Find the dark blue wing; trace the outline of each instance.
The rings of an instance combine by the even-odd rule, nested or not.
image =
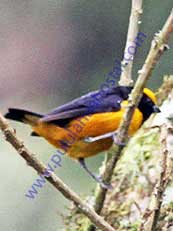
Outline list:
[[[120,104],[122,100],[126,100],[132,88],[130,87],[123,87],[117,86],[119,87],[109,88],[104,94],[99,91],[94,91],[87,94],[70,102],[63,105],[55,109],[49,113],[45,115],[44,116],[41,120],[47,122],[52,122],[57,124],[60,126],[64,126],[68,124],[71,120],[78,117],[96,113],[105,112],[118,111],[120,108]]]

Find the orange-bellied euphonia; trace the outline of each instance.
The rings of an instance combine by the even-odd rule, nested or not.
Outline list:
[[[30,125],[33,131],[30,135],[43,137],[50,143],[56,147],[65,150],[68,155],[73,158],[78,159],[83,168],[95,179],[101,183],[101,181],[91,172],[89,170],[85,164],[84,158],[92,156],[109,149],[113,145],[112,133],[118,129],[121,120],[125,109],[122,105],[127,103],[128,96],[132,89],[132,87],[121,86],[117,86],[108,89],[104,94],[99,91],[94,91],[61,106],[53,110],[47,114],[40,114],[25,110],[10,108],[8,113],[5,116],[6,118],[22,122]],[[131,135],[137,131],[145,120],[149,118],[152,113],[160,111],[157,105],[155,94],[147,88],[144,88],[143,95],[138,106],[135,110],[133,116],[128,133]],[[111,134],[107,136],[106,134]]]

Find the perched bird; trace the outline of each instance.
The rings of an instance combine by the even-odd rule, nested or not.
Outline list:
[[[113,136],[120,124],[127,102],[128,96],[132,89],[132,87],[120,86],[109,88],[106,92],[94,91],[61,106],[53,110],[47,114],[41,114],[25,110],[13,108],[10,108],[8,112],[5,116],[6,118],[22,122],[30,125],[33,131],[30,135],[43,137],[50,143],[59,149],[62,149],[71,157],[78,160],[82,167],[98,182],[104,187],[107,187],[100,178],[99,178],[88,169],[85,163],[84,158],[92,156],[109,149],[113,143]],[[149,88],[144,88],[143,95],[138,106],[135,110],[132,119],[128,132],[131,137],[140,127],[145,120],[148,119],[151,114],[160,111],[157,105],[155,94]]]

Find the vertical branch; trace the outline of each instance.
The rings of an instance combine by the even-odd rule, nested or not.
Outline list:
[[[134,42],[139,30],[140,18],[141,13],[142,15],[142,0],[132,0],[131,12],[129,20],[129,24],[127,36],[126,44],[122,63],[123,69],[120,79],[119,84],[121,85],[128,86],[133,84],[132,76],[132,72],[133,62],[134,56],[131,56],[130,61],[127,62],[127,60],[125,56],[126,53],[130,53],[128,51],[128,49]],[[135,46],[136,48],[136,43]],[[128,63],[127,65],[125,64]]]

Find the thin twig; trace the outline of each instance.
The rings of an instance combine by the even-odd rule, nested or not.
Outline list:
[[[124,55],[122,63],[123,64],[123,70],[120,79],[119,84],[121,85],[128,86],[133,84],[132,75],[132,71],[134,56],[132,56],[132,58],[128,63],[128,65],[124,65],[128,62],[125,57],[126,52],[127,54],[129,53],[128,50],[131,45],[135,42],[135,39],[139,31],[140,17],[142,13],[142,0],[132,0],[131,12],[129,21],[129,25],[128,30],[126,44],[124,52]],[[136,47],[136,44],[135,45]]]
[[[156,35],[151,44],[151,47],[142,69],[139,71],[139,75],[132,92],[129,97],[129,104],[124,114],[116,139],[120,143],[125,143],[128,131],[133,113],[139,102],[142,96],[143,89],[146,83],[149,78],[154,67],[162,54],[163,54],[167,47],[167,43],[169,38],[170,33],[173,32],[173,15],[172,11],[161,31]],[[103,175],[103,179],[105,183],[110,183],[113,173],[115,166],[121,155],[121,152],[123,148],[121,145],[114,145],[108,153],[109,156],[107,162]],[[103,207],[107,192],[107,189],[101,188],[99,185],[96,190],[95,203],[94,208],[97,213],[100,214]],[[91,224],[87,229],[87,231],[94,231],[95,227]]]
[[[79,208],[81,212],[87,216],[97,227],[104,231],[105,230],[110,231],[114,231],[116,230],[112,227],[101,217],[89,206],[84,202],[82,200],[80,197],[65,184],[64,184],[62,180],[53,173],[49,173],[49,176],[46,177],[44,173],[46,172],[46,166],[36,158],[34,154],[33,154],[25,147],[23,142],[17,138],[17,137],[14,130],[10,127],[6,119],[0,114],[0,128],[4,134],[7,141],[17,150],[18,154],[26,160],[27,164],[34,168],[38,173],[39,174],[44,176],[46,180],[50,182],[54,187],[64,195],[67,199],[72,201]]]

